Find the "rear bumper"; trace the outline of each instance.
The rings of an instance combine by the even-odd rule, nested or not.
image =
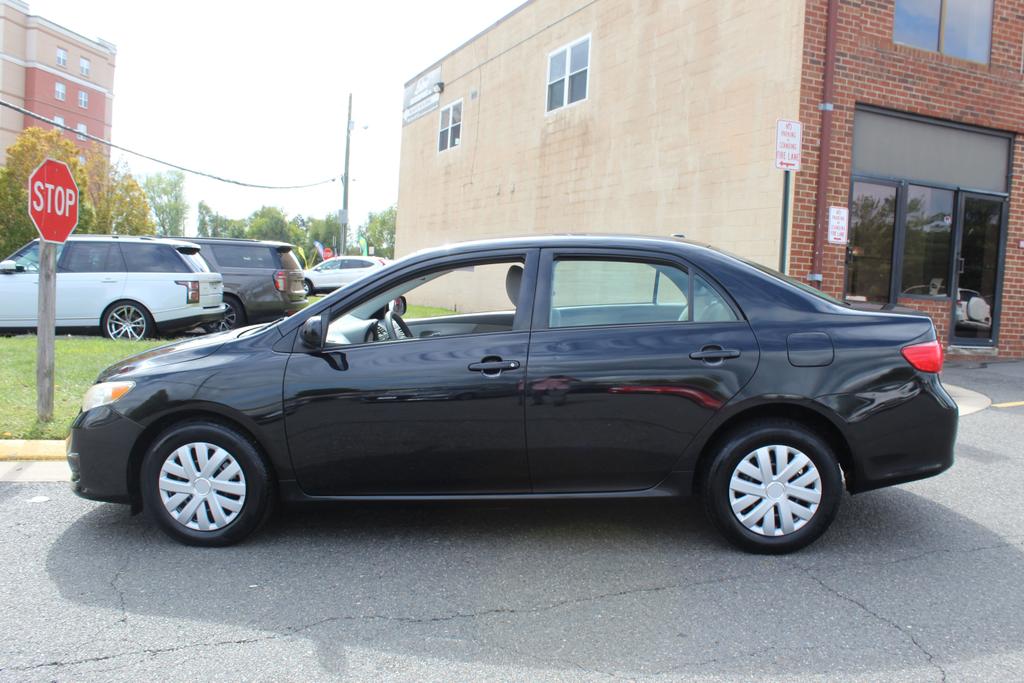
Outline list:
[[[937,376],[922,373],[911,382],[900,386],[893,386],[890,391],[877,391],[867,395],[846,395],[825,397],[819,400],[847,420],[846,430],[853,468],[848,486],[851,494],[935,476],[953,466],[955,442],[958,426],[958,410],[956,404],[942,386]]]
[[[156,327],[161,334],[168,334],[193,328],[199,325],[218,321],[222,319],[227,309],[226,305],[221,303],[213,307],[200,309],[198,313],[191,311],[186,315],[156,322]]]
[[[130,503],[129,476],[130,454],[135,443],[143,431],[143,427],[106,406],[102,406],[84,413],[80,413],[74,422],[67,443],[67,459],[71,472],[71,484],[73,492],[84,498],[103,502]]]

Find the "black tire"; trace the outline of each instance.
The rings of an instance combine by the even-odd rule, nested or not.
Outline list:
[[[315,296],[316,290],[312,282],[308,279],[304,279],[304,289],[307,297]]]
[[[155,322],[146,307],[136,301],[128,300],[118,300],[108,306],[101,315],[100,326],[101,334],[105,337],[112,339],[130,339],[135,340],[153,337],[157,332]]]
[[[271,515],[275,498],[275,483],[268,467],[257,447],[249,438],[230,426],[215,421],[198,420],[185,422],[172,426],[157,437],[144,456],[140,476],[140,487],[144,508],[157,525],[172,538],[185,544],[208,547],[225,546],[239,542],[259,528]],[[163,466],[180,447],[198,443],[210,444],[226,451],[239,467],[244,478],[244,496],[239,510],[219,528],[211,530],[192,529],[177,520],[166,507],[159,486]],[[203,501],[191,519],[198,523],[198,514],[202,514],[207,523],[215,519],[211,503]],[[179,503],[178,511],[184,515],[194,497],[194,493]],[[209,483],[213,475],[204,479]],[[175,479],[184,484],[185,479]]]
[[[702,493],[706,514],[727,540],[744,551],[762,554],[781,554],[796,551],[812,543],[826,531],[836,516],[843,493],[843,480],[838,460],[828,442],[815,432],[799,422],[781,419],[766,419],[746,423],[734,430],[718,443],[702,483]],[[765,524],[760,524],[761,530],[749,528],[736,516],[753,510],[762,503],[756,499],[738,513],[733,512],[730,485],[737,467],[760,448],[775,445],[787,446],[805,455],[816,470],[820,484],[820,499],[808,520],[804,521],[791,517],[800,527],[782,535],[765,535]],[[774,503],[770,499],[763,499],[769,505],[770,523],[781,530],[780,515],[782,502]],[[788,507],[800,502],[786,492],[782,497]],[[811,468],[806,467],[796,472],[806,474]],[[810,506],[803,502],[803,513]],[[776,474],[773,458],[771,469]]]
[[[224,295],[223,302],[228,308],[223,319],[219,323],[217,328],[221,331],[225,331],[235,329],[244,326],[247,322],[247,316],[244,307],[239,299],[232,295]]]

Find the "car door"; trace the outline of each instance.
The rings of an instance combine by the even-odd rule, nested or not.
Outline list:
[[[68,242],[58,262],[56,313],[56,324],[60,327],[96,327],[100,325],[100,319],[107,306],[122,297],[125,288],[126,278],[124,261],[117,243],[111,240],[80,239]]]
[[[0,273],[0,294],[3,298],[3,303],[0,307],[0,326],[11,328],[24,327],[35,327],[37,323],[38,307],[39,257],[39,242],[37,240],[30,243],[11,256],[16,265],[15,272]],[[58,260],[65,245],[57,245],[57,256]]]
[[[758,362],[758,346],[749,326],[731,300],[707,276],[664,254],[607,250],[544,250],[539,274],[527,373],[526,428],[533,487],[536,492],[563,492],[637,490],[655,486],[670,473],[695,433],[751,378]]]
[[[400,495],[529,492],[530,486],[523,421],[523,399],[534,276],[538,254],[537,250],[501,250],[388,272],[379,282],[365,283],[354,297],[343,298],[330,312],[332,320],[324,349],[308,349],[298,339],[287,365],[284,383],[284,409],[290,452],[299,485],[311,495]],[[380,334],[381,306],[398,296],[407,296],[410,304],[457,308],[471,317],[478,308],[481,320],[494,320],[494,311],[510,309],[505,278],[515,279],[517,310],[504,327],[494,326],[448,334],[436,331],[399,340],[371,341]]]
[[[340,286],[340,280],[339,269],[342,261],[338,259],[326,261],[314,268],[316,275],[314,282],[317,288],[330,289],[336,288]]]

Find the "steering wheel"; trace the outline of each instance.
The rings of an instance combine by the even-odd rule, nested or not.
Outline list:
[[[403,319],[397,314],[389,310],[386,314],[383,320],[384,326],[390,340],[399,340],[405,338],[412,338],[413,335],[410,329]]]

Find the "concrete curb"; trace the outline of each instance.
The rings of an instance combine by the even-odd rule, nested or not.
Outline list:
[[[4,439],[0,441],[0,462],[21,461],[64,461],[66,456],[66,446],[64,440],[38,440]]]
[[[943,383],[944,387],[957,404],[960,416],[963,416],[982,411],[991,405],[991,399],[983,394],[961,387],[955,385]]]

